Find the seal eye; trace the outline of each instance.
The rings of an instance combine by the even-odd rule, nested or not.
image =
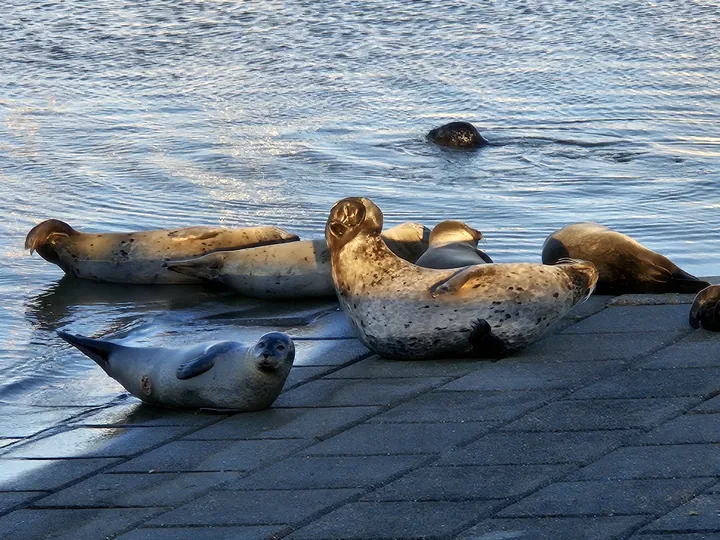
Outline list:
[[[283,345],[279,345],[275,348],[280,351],[281,351],[285,350],[285,346]]]

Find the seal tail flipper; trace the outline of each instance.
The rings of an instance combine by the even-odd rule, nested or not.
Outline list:
[[[181,274],[200,279],[217,282],[223,282],[220,275],[221,265],[216,253],[193,259],[171,262],[166,263],[168,270]]]
[[[58,335],[64,340],[78,349],[87,356],[95,361],[107,373],[110,367],[109,361],[109,357],[112,352],[123,346],[106,341],[89,338],[83,336],[70,334],[62,331],[57,331]]]
[[[53,236],[63,236],[67,237],[77,233],[71,226],[66,223],[56,219],[48,219],[32,228],[26,237],[24,245],[25,249],[29,249],[31,254],[40,246],[44,245]]]

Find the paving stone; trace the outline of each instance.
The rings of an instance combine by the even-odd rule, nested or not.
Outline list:
[[[602,374],[618,368],[615,362],[586,362],[573,364],[570,370],[565,362],[556,364],[517,362],[509,358],[498,362],[484,364],[473,372],[449,383],[441,388],[445,391],[458,391],[483,390],[481,391],[567,388],[576,387],[582,382],[592,380]]]
[[[694,443],[720,443],[720,414],[686,414],[669,421],[637,440],[640,444],[671,444]]]
[[[491,511],[495,503],[489,501],[481,502],[434,502],[360,502],[346,505],[288,536],[288,540],[334,540],[380,538],[407,539],[446,537],[461,530],[483,514]]]
[[[370,419],[371,423],[386,422],[455,422],[508,420],[548,402],[559,395],[559,392],[551,390],[502,391],[480,392],[473,391],[467,392],[455,391],[451,392],[436,390],[419,396]]]
[[[691,413],[700,413],[707,414],[720,413],[720,395],[719,395],[703,402],[689,411]]]
[[[436,453],[473,438],[491,428],[493,424],[469,422],[448,424],[438,423],[398,424],[362,424],[315,445],[304,451],[310,455],[369,455],[392,454],[425,454]]]
[[[372,354],[361,342],[352,336],[352,339],[312,340],[305,339],[296,341],[296,356],[292,367],[323,366],[338,366],[359,360]]]
[[[322,315],[307,326],[300,326],[287,330],[293,338],[308,339],[356,339],[357,337],[347,317],[338,307],[336,310]]]
[[[385,501],[460,501],[467,500],[500,499],[517,496],[535,489],[565,474],[569,469],[569,465],[508,465],[504,466],[447,466],[425,467],[412,472],[372,493],[365,496],[360,500]]]
[[[145,404],[133,398],[130,402],[110,406],[88,415],[84,415],[69,422],[70,425],[96,426],[113,426],[117,427],[126,426],[142,427],[155,426],[187,426],[198,427],[211,424],[219,420],[218,415],[195,411],[187,411],[156,407]]]
[[[330,372],[335,368],[331,366],[293,366],[283,386],[283,392],[287,392],[295,387],[308,381],[319,377]]]
[[[239,478],[241,473],[225,471],[212,473],[155,473],[103,474],[97,475],[35,502],[32,507],[58,506],[103,507],[154,507],[177,506],[194,498],[198,495],[219,484]]]
[[[320,457],[308,456],[292,457],[225,486],[223,489],[304,489],[335,488],[354,488],[374,486],[386,481],[393,477],[417,466],[427,459],[425,456],[344,456],[340,457],[324,456]]]
[[[45,490],[52,490],[119,461],[118,459],[97,459],[48,460],[4,459],[0,460],[0,490],[17,490],[22,491]]]
[[[615,297],[607,295],[593,295],[584,302],[573,307],[569,313],[564,317],[563,322],[567,320],[571,321],[584,319],[606,308],[607,304]]]
[[[83,408],[36,407],[26,406],[16,406],[4,404],[0,410],[0,438],[20,438],[29,437],[39,432],[55,426],[83,412]]]
[[[0,439],[0,449],[5,449],[9,446],[20,441],[21,441],[25,440],[21,438],[8,438],[6,439]]]
[[[639,369],[668,369],[683,368],[720,367],[720,354],[719,352],[720,342],[716,341],[692,341],[688,338],[659,351],[659,352],[651,356],[651,360],[643,362],[639,365]]]
[[[578,471],[571,479],[576,480],[597,479],[676,478],[720,475],[720,444],[686,444],[684,445],[637,446],[620,448]]]
[[[343,489],[331,490],[287,490],[257,491],[214,491],[192,502],[149,521],[147,525],[177,526],[222,525],[255,525],[288,524],[302,520],[323,509],[339,503],[360,493],[358,490]]]
[[[441,384],[448,379],[434,378],[408,378],[381,380],[373,379],[351,380],[344,379],[338,380],[315,380],[283,394],[277,399],[273,407],[314,407],[387,405]]]
[[[457,540],[579,540],[615,540],[636,527],[646,519],[646,517],[623,516],[617,517],[548,518],[533,518],[491,519],[483,521],[463,533]]]
[[[487,361],[471,359],[458,359],[406,361],[391,360],[375,355],[341,369],[327,376],[327,378],[359,378],[364,379],[402,377],[455,377],[473,371]]]
[[[585,463],[594,459],[620,444],[624,436],[623,432],[548,432],[498,432],[488,434],[466,446],[455,450],[443,456],[436,464],[440,465],[488,465]]]
[[[640,480],[615,480],[568,482],[557,482],[546,487],[498,513],[499,517],[524,516],[551,516],[635,514],[662,513],[688,500],[712,481],[706,478],[695,478],[678,480],[662,479]]]
[[[354,423],[380,411],[381,407],[335,407],[321,408],[296,408],[288,409],[274,408],[257,412],[237,414],[187,436],[183,440],[244,439],[271,438],[319,438],[350,424]]]
[[[283,529],[283,526],[214,527],[208,526],[207,527],[175,528],[158,527],[137,529],[116,538],[118,540],[252,540],[267,539]]]
[[[652,306],[632,306],[610,307],[564,330],[563,333],[588,333],[667,332],[677,331],[689,333],[691,329],[688,324],[688,309],[686,305],[654,305]]]
[[[9,491],[7,492],[0,492],[0,513],[4,513],[13,507],[19,505],[23,505],[31,500],[43,495],[47,492],[39,491]]]
[[[680,532],[684,533],[693,532],[715,532],[715,538],[720,537],[720,495],[700,495],[646,526],[641,532],[644,539],[646,532]]]
[[[672,332],[647,332],[640,334],[617,333],[607,334],[553,334],[513,355],[512,360],[536,363],[541,362],[575,362],[605,360],[616,360],[636,358],[646,355],[665,344],[670,343],[676,334]]]
[[[102,428],[86,427],[79,427],[18,446],[2,456],[4,457],[41,458],[96,457],[122,457],[132,455],[157,445],[183,433],[187,429],[180,427],[159,427],[144,427],[131,428],[119,427]]]
[[[627,540],[717,540],[719,536],[718,531],[706,533],[679,533],[675,534],[671,533],[659,533],[655,534],[651,533],[640,533],[630,536]]]
[[[667,305],[692,304],[696,294],[665,293],[663,294],[626,294],[613,298],[608,302],[608,306],[632,306],[655,305]]]
[[[113,468],[111,472],[146,472],[151,471],[159,472],[206,471],[236,471],[249,470],[258,466],[285,457],[307,443],[296,439],[276,440],[207,441],[182,440],[170,443],[133,459]]]
[[[643,398],[689,396],[709,396],[720,392],[720,368],[687,368],[679,371],[655,370],[627,371],[610,377],[574,392],[570,397],[574,399],[595,398]]]
[[[503,428],[510,430],[533,430],[544,431],[646,428],[660,423],[677,414],[695,402],[695,398],[667,398],[663,399],[620,399],[570,400],[553,402],[539,410],[529,414],[517,421]]]
[[[67,540],[90,539],[104,539],[133,527],[153,516],[163,511],[163,509],[145,509],[28,509],[18,510],[0,518],[0,537],[11,539],[48,539]]]

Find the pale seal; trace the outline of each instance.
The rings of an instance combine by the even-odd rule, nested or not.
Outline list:
[[[108,374],[132,394],[145,402],[166,407],[242,411],[256,411],[270,407],[280,393],[294,361],[295,349],[293,341],[285,333],[273,332],[263,335],[253,346],[231,341],[206,343],[180,348],[149,348],[124,346],[113,342],[58,332],[61,337],[93,360]]]
[[[551,234],[545,241],[542,252],[542,261],[546,264],[553,264],[561,258],[576,258],[593,262],[599,273],[599,277],[596,294],[669,293],[697,293],[710,284],[684,271],[667,258],[645,247],[630,237],[595,223],[575,223],[567,226]]]
[[[382,211],[366,198],[347,198],[336,203],[330,213],[326,227],[326,238],[332,257],[332,275],[340,303],[363,343],[382,356],[399,359],[419,359],[456,355],[499,356],[532,343],[574,306],[592,294],[598,274],[591,262],[567,261],[554,266],[535,264],[487,264],[472,266],[459,270],[440,270],[423,268],[403,260],[391,253],[380,237],[383,220]]]
[[[428,250],[417,260],[416,265],[428,268],[441,269],[457,268],[493,262],[489,256],[477,248],[478,241],[482,238],[482,233],[460,221],[449,220],[438,223],[433,229],[430,235]]]
[[[318,239],[232,251],[218,252],[186,261],[168,262],[168,269],[179,273],[220,283],[244,295],[259,298],[287,298],[335,296],[331,272],[330,254],[325,239]],[[405,223],[384,231],[382,237],[389,248],[399,256],[415,262],[427,247],[429,231],[421,225],[414,223]]]
[[[427,138],[432,142],[439,145],[459,149],[475,149],[489,144],[471,123],[462,121],[458,121],[449,123],[433,129],[428,133]]]
[[[689,322],[692,327],[696,329],[701,328],[716,332],[720,332],[720,285],[712,285],[698,292],[690,309]]]
[[[142,284],[159,283],[183,283],[198,282],[197,278],[167,271],[166,261],[192,258],[221,250],[231,250],[278,243],[297,241],[298,237],[283,230],[272,226],[241,228],[193,227],[170,230],[157,230],[122,233],[107,233],[95,234],[79,232],[61,220],[49,219],[34,227],[27,236],[24,247],[32,252],[36,251],[46,260],[59,266],[69,275],[99,281]]]

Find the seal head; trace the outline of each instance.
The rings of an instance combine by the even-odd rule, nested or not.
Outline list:
[[[713,285],[704,289],[697,294],[692,305],[689,316],[689,323],[695,329],[702,328],[709,331],[720,332],[720,285]]]
[[[275,374],[279,373],[283,375],[291,368],[295,355],[295,350],[294,343],[288,335],[280,332],[271,332],[262,336],[249,352],[249,354],[256,366],[258,370],[266,374]]]
[[[462,121],[449,123],[431,130],[427,136],[428,140],[441,146],[459,149],[475,149],[489,144],[487,140],[483,138],[475,127],[471,123]]]
[[[433,229],[430,235],[430,246],[434,247],[449,243],[466,242],[472,242],[477,246],[477,242],[483,238],[482,232],[472,228],[460,221],[451,220],[447,220],[437,224]]]

